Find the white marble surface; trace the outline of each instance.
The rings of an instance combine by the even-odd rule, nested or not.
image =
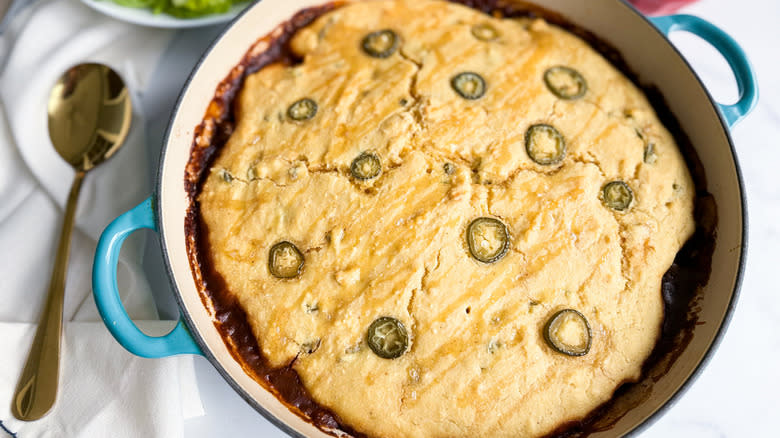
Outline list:
[[[780,412],[780,283],[775,276],[780,253],[780,185],[778,180],[780,161],[780,88],[777,84],[780,74],[780,2],[773,0],[702,0],[683,11],[703,17],[726,30],[745,48],[759,76],[761,98],[754,112],[733,130],[733,137],[744,174],[748,198],[749,222],[748,260],[740,299],[730,326],[710,363],[689,390],[660,420],[641,434],[642,438],[681,437],[778,437],[777,417]],[[199,358],[196,364],[200,388],[207,414],[203,417],[190,420],[184,425],[187,437],[245,436],[282,437],[286,436],[260,416],[229,387],[205,359]],[[157,149],[174,97],[170,90],[178,90],[199,54],[219,29],[209,29],[205,31],[186,31],[178,34],[160,68],[160,93],[149,92],[143,103],[152,110],[150,149]],[[736,87],[724,60],[704,43],[686,34],[672,37],[700,74],[715,98],[727,102],[736,100]],[[173,309],[172,300],[165,289],[164,275],[158,267],[160,255],[151,250],[147,265],[151,275],[159,278],[158,304],[163,308]]]

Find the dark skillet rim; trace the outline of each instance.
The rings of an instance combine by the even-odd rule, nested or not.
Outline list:
[[[188,76],[181,90],[171,113],[162,144],[153,198],[155,218],[160,236],[160,244],[166,272],[180,312],[193,338],[203,354],[223,378],[241,397],[267,420],[291,437],[298,438],[307,438],[286,423],[277,418],[242,388],[207,347],[183,302],[179,288],[175,281],[168,252],[161,212],[160,198],[162,176],[169,140],[171,135],[173,119],[178,112],[193,77],[229,29],[249,11],[263,0],[257,0],[230,21],[204,52]],[[724,333],[732,318],[741,287],[745,268],[748,231],[748,217],[743,177],[729,127],[718,108],[717,104],[698,75],[687,60],[662,32],[655,27],[646,17],[624,0],[617,0],[616,4],[629,9],[664,39],[688,68],[708,98],[719,120],[726,137],[734,164],[738,184],[742,216],[742,240],[739,253],[738,267],[730,300],[720,325],[710,345],[695,368],[670,397],[650,415],[626,433],[626,437],[637,435],[655,423],[672,407],[676,404],[710,361],[722,341]]]

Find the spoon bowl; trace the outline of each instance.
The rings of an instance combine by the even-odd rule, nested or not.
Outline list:
[[[132,113],[132,106],[128,91],[124,83],[117,73],[107,66],[98,64],[80,64],[67,70],[55,84],[51,91],[48,103],[48,125],[50,138],[57,152],[76,170],[87,171],[112,156],[124,141],[129,130]]]
[[[52,143],[60,156],[74,168],[75,174],[67,202],[54,267],[50,281],[48,295],[29,354],[18,383],[12,402],[11,412],[18,420],[31,421],[41,418],[50,411],[56,400],[58,386],[64,293],[71,238],[78,198],[83,180],[87,172],[115,154],[126,138],[131,124],[132,114],[132,104],[128,90],[120,76],[110,68],[102,64],[88,63],[71,67],[61,76],[52,88],[47,105],[49,133]]]

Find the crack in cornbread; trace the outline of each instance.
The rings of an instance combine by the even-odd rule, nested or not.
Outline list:
[[[580,418],[607,400],[622,381],[636,379],[658,336],[663,315],[661,277],[692,230],[693,185],[677,148],[640,92],[581,40],[541,20],[498,20],[461,6],[434,1],[352,4],[325,15],[297,34],[291,46],[304,60],[298,66],[271,65],[247,78],[238,102],[235,131],[211,170],[199,199],[215,266],[244,308],[263,353],[274,367],[292,363],[312,397],[358,430],[376,436],[533,436],[549,432],[564,422]],[[560,308],[575,308],[586,316],[593,330],[593,346],[584,357],[561,356],[544,343],[541,327]],[[498,217],[510,229],[510,252],[492,265],[471,259],[464,237],[466,225],[477,217]],[[398,359],[379,359],[365,344],[366,327],[383,315],[399,319],[411,334],[408,350]],[[566,158],[551,167],[537,164],[527,156],[523,138],[529,126],[542,122],[556,127],[567,141]],[[584,98],[565,102],[549,92],[541,78],[547,68],[563,64],[579,69],[589,82]],[[267,270],[268,249],[282,240],[294,243],[306,257],[301,276],[280,281]],[[369,32],[391,28],[402,38],[397,52],[380,60],[360,53],[360,40]],[[613,179],[627,182],[636,197],[627,212],[606,209],[600,198],[602,186]],[[465,70],[479,73],[487,83],[485,95],[468,102],[451,89],[451,77]],[[350,163],[366,150],[380,157],[383,171],[377,178],[359,182],[350,177]],[[285,116],[289,105],[305,96],[317,101],[318,111],[310,120],[293,121]],[[470,27],[487,22],[501,35],[490,43],[473,38]],[[643,163],[647,142],[654,143],[656,162]]]

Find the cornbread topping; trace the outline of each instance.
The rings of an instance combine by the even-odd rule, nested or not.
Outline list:
[[[331,410],[357,432],[373,436],[541,436],[584,416],[608,400],[622,382],[635,380],[659,337],[664,312],[660,280],[693,230],[694,185],[674,141],[639,90],[581,39],[540,19],[497,19],[465,7],[435,0],[351,3],[325,14],[295,34],[289,47],[303,60],[298,65],[272,64],[247,77],[237,101],[235,128],[204,181],[199,198],[201,219],[208,232],[209,259],[243,309],[263,355],[271,367],[292,367],[312,399]]]

